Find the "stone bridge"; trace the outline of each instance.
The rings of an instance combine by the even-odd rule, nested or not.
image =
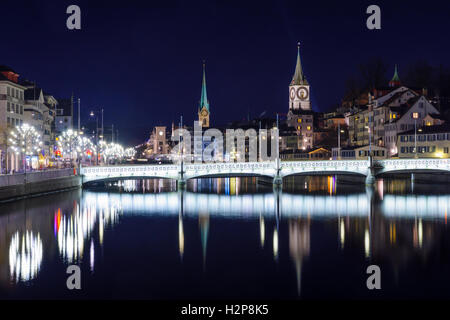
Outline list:
[[[273,178],[276,185],[281,185],[283,177],[294,175],[319,175],[342,174],[352,174],[366,177],[366,184],[372,184],[378,175],[393,173],[449,172],[450,172],[450,159],[412,159],[366,160],[335,160],[313,161],[286,161],[282,162],[277,159],[276,161],[258,162],[246,162],[236,163],[232,162],[222,163],[180,164],[158,165],[121,165],[86,167],[79,168],[83,179],[83,184],[94,181],[128,179],[155,178],[172,179],[177,180],[180,184],[184,184],[186,180],[198,178],[209,177],[254,176],[263,176]]]

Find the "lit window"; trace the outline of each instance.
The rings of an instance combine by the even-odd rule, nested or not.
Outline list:
[[[311,126],[307,126],[307,130],[311,130]]]

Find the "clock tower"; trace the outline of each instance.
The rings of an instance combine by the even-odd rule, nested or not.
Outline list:
[[[310,95],[310,88],[309,84],[304,75],[302,69],[300,55],[300,43],[298,43],[298,51],[295,72],[289,87],[289,110],[311,110]]]
[[[208,128],[210,125],[210,115],[209,102],[207,98],[206,82],[205,69],[205,63],[203,63],[203,76],[201,94],[201,98],[199,103],[198,114],[198,118],[202,128]]]

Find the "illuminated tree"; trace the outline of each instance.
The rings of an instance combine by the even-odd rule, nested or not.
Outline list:
[[[125,154],[123,147],[120,145],[115,143],[111,143],[106,146],[106,147],[104,151],[104,157],[106,162],[117,161],[121,161]]]
[[[81,155],[83,159],[84,159],[87,154],[90,152],[92,156],[96,151],[95,149],[96,149],[94,145],[90,139],[86,137],[78,136],[78,138],[76,142],[76,149],[77,155]]]
[[[77,158],[78,154],[77,155],[77,150],[79,142],[78,133],[70,129],[65,131],[58,138],[58,146],[63,157],[65,158],[69,157],[72,161]]]
[[[133,158],[135,155],[136,154],[136,150],[134,148],[130,147],[124,150],[125,157],[128,158]]]
[[[23,124],[23,125],[15,127],[10,133],[9,138],[9,143],[11,144],[11,148],[17,155],[21,155],[23,163],[23,168],[26,172],[26,167],[25,156],[31,156],[37,154],[41,149],[42,143],[41,136],[34,127],[26,123]]]

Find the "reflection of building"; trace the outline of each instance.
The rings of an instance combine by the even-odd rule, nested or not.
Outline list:
[[[199,213],[199,222],[201,238],[202,251],[203,261],[203,266],[205,266],[206,261],[207,247],[209,228],[209,214],[205,214]]]
[[[181,213],[178,219],[178,231],[179,247],[179,251],[180,257],[182,260],[184,253],[184,234],[183,219]]]
[[[297,287],[298,293],[300,296],[301,288],[301,271],[304,258],[309,256],[310,252],[310,222],[309,218],[305,220],[301,220],[300,218],[289,220],[289,249],[291,258],[294,262],[296,271],[297,279]]]

